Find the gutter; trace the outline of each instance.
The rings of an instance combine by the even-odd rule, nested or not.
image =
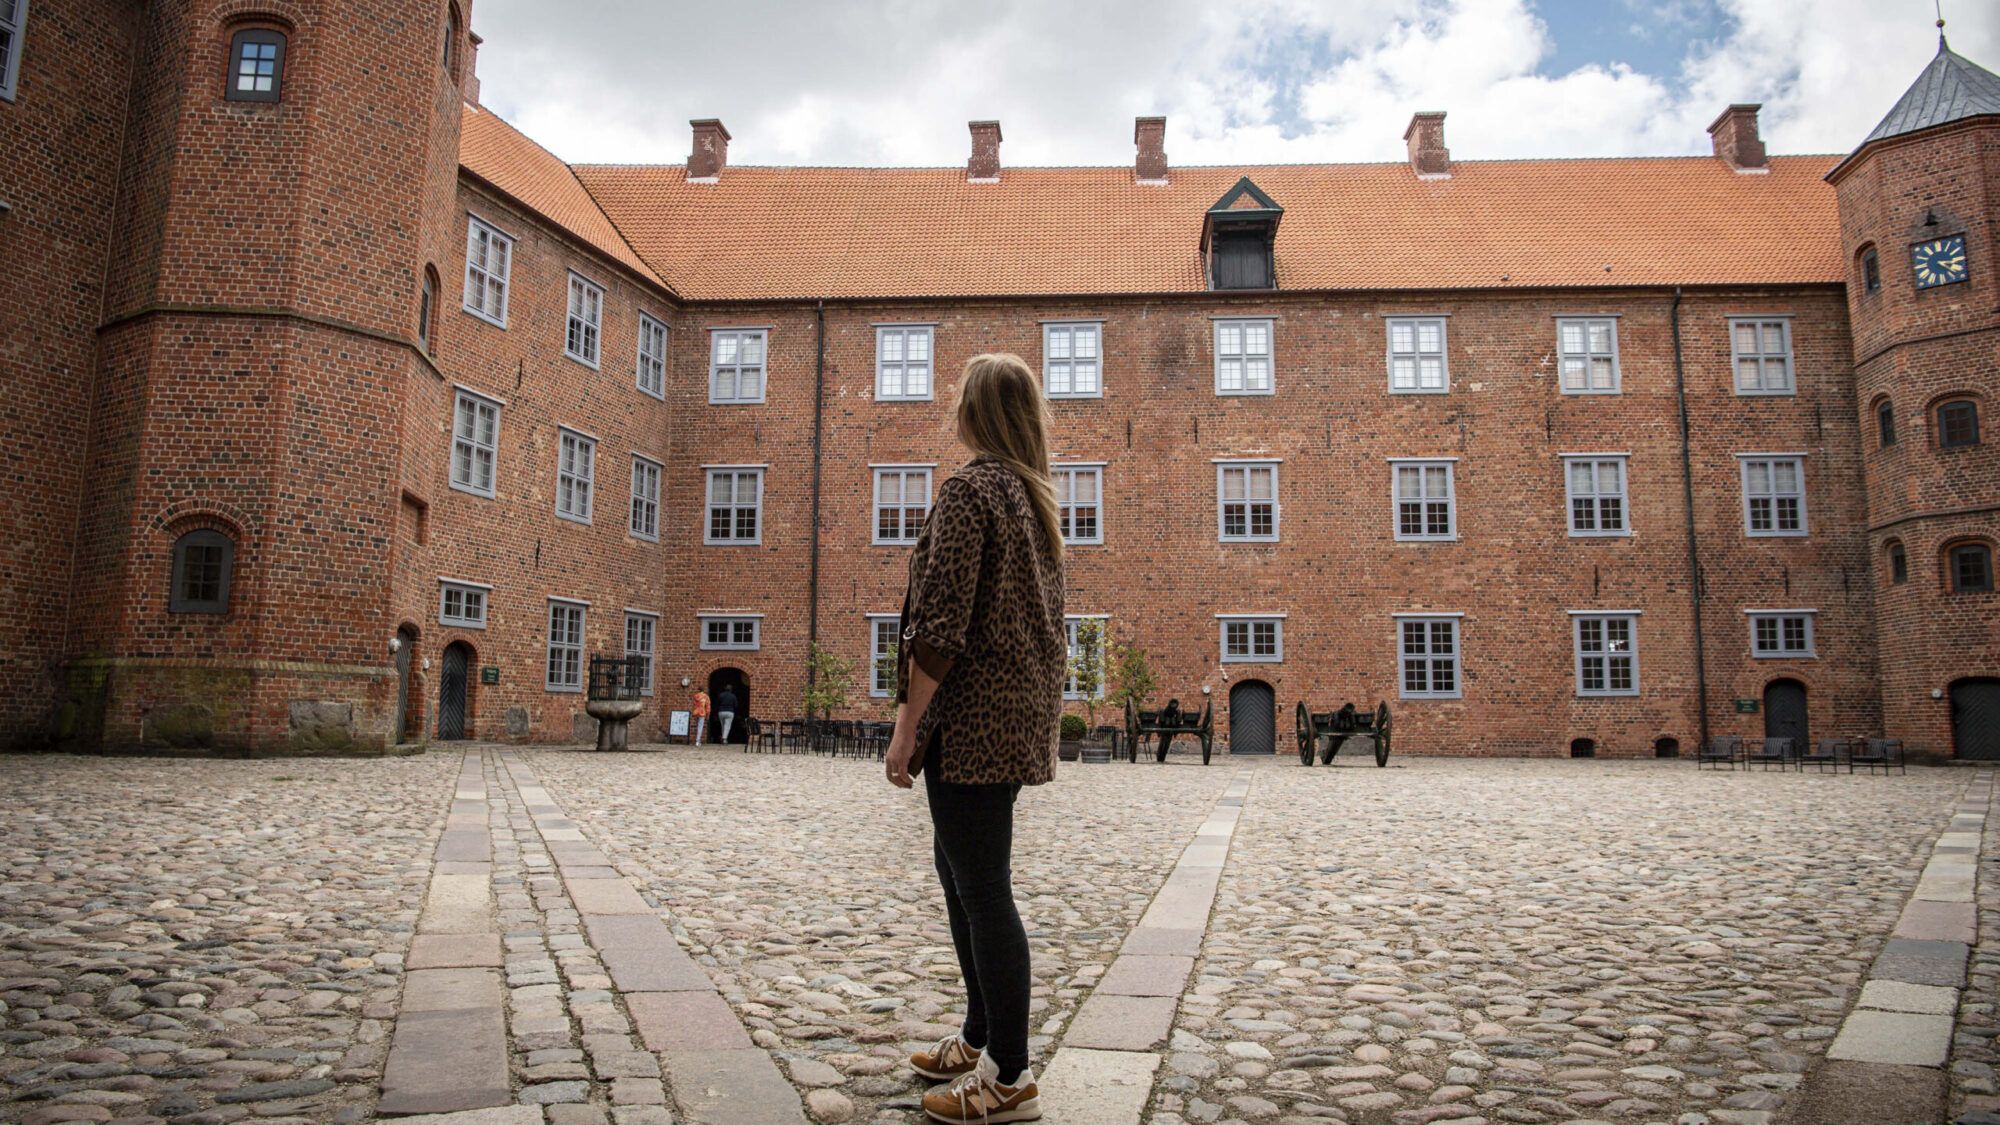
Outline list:
[[[823,428],[825,335],[824,299],[815,303],[816,325],[815,366],[815,402],[812,445],[811,506],[811,526],[808,603],[808,653],[807,684],[809,691],[815,684],[817,663],[813,658],[817,650],[821,508],[822,494],[821,481]]]
[[[1684,507],[1686,514],[1686,543],[1693,630],[1693,638],[1700,740],[1696,748],[1697,755],[1710,743],[1710,730],[1703,630],[1701,575],[1699,567],[1691,468],[1690,431],[1684,373],[1680,310],[1683,290],[1676,285],[1670,314],[1678,411]]]

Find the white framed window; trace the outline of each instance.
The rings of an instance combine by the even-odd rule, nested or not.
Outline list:
[[[1788,395],[1796,392],[1788,317],[1749,318],[1729,319],[1736,393],[1740,395]]]
[[[869,614],[871,642],[870,653],[870,696],[877,698],[887,698],[895,695],[897,686],[897,669],[891,658],[899,643],[899,615]]]
[[[1393,493],[1396,515],[1394,538],[1400,541],[1450,541],[1457,540],[1454,468],[1452,460],[1392,460]]]
[[[931,504],[932,466],[875,466],[874,471],[874,532],[872,542],[876,545],[899,545],[916,542]]]
[[[658,541],[658,524],[659,496],[662,467],[659,463],[634,453],[632,467],[630,533],[635,537],[654,542]]]
[[[1056,494],[1060,531],[1066,545],[1103,544],[1102,512],[1102,466],[1063,466],[1052,467],[1052,477]]]
[[[476,217],[469,217],[464,291],[462,305],[465,310],[502,328],[506,327],[508,290],[512,239]]]
[[[1568,508],[1568,534],[1572,537],[1630,536],[1631,532],[1628,516],[1628,480],[1626,455],[1576,454],[1563,456]]]
[[[711,329],[710,404],[751,404],[765,402],[767,335],[766,329]]]
[[[701,633],[700,648],[704,650],[722,650],[753,651],[761,648],[761,615],[704,615],[700,617]]]
[[[584,691],[583,654],[587,603],[550,597],[549,602],[549,623],[547,641],[547,663],[545,690],[552,692],[580,692]]]
[[[932,381],[933,325],[877,325],[876,400],[929,400],[933,398]]]
[[[1068,660],[1073,661],[1079,656],[1078,624],[1085,620],[1096,620],[1101,626],[1100,659],[1108,659],[1109,651],[1108,617],[1100,614],[1085,615],[1065,615]],[[1076,681],[1072,665],[1066,665],[1062,698],[1069,700],[1081,700],[1083,696]],[[1108,669],[1100,665],[1100,679],[1108,679]],[[1105,685],[1100,683],[1099,694],[1103,693]]]
[[[665,373],[668,353],[668,330],[665,324],[642,311],[639,315],[639,324],[636,369],[636,386],[640,391],[657,398],[664,398]]]
[[[625,613],[625,635],[624,654],[627,658],[642,657],[644,661],[641,685],[641,694],[647,696],[654,695],[654,662],[658,615],[650,612],[628,609]]]
[[[1214,321],[1215,390],[1217,395],[1269,395],[1274,393],[1273,380],[1274,319],[1222,319]]]
[[[0,99],[14,101],[17,90],[19,58],[21,53],[22,34],[27,14],[28,0],[0,0]]]
[[[1102,398],[1102,323],[1049,323],[1044,325],[1044,367],[1045,392],[1048,398]]]
[[[1396,618],[1400,675],[1400,699],[1437,698],[1462,699],[1459,634],[1460,617],[1456,615],[1424,616],[1398,614]]]
[[[764,470],[760,467],[712,467],[707,470],[707,524],[704,534],[704,543],[712,545],[756,545],[761,543],[761,507]]]
[[[594,369],[599,366],[599,350],[602,316],[602,288],[573,272],[569,275],[565,354]]]
[[[456,394],[450,483],[452,488],[488,498],[495,497],[495,466],[497,455],[497,426],[502,403],[459,387]]]
[[[1283,663],[1283,615],[1243,616],[1217,616],[1220,629],[1220,658],[1222,662],[1269,663]]]
[[[1738,455],[1741,463],[1746,535],[1753,537],[1802,537],[1808,534],[1803,456]]]
[[[440,602],[438,620],[441,625],[484,630],[487,623],[489,594],[491,587],[483,584],[440,578]]]
[[[1636,614],[1572,613],[1577,694],[1581,696],[1635,696],[1640,694],[1636,652]]]
[[[1759,658],[1817,658],[1814,631],[1815,610],[1797,609],[1793,610],[1746,610],[1753,656]]]
[[[1617,394],[1621,392],[1621,377],[1617,346],[1616,319],[1609,317],[1566,317],[1557,319],[1558,349],[1562,394]]]
[[[1218,462],[1217,467],[1218,511],[1218,533],[1220,541],[1276,541],[1279,537],[1278,464],[1274,462]]]
[[[1449,389],[1448,367],[1446,349],[1446,321],[1440,317],[1399,318],[1387,319],[1389,386],[1390,393],[1446,393]]]
[[[594,479],[595,439],[581,433],[564,428],[559,430],[559,451],[556,496],[556,513],[558,517],[588,524],[592,521]]]

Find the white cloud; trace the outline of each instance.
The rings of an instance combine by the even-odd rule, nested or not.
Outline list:
[[[1645,73],[1613,60],[1551,74],[1543,68],[1563,27],[1550,27],[1530,0],[1020,0],[1005,4],[905,0],[741,1],[727,5],[664,5],[643,0],[479,0],[473,26],[487,39],[480,62],[485,102],[568,160],[678,163],[688,153],[688,118],[718,116],[730,126],[732,163],[962,164],[968,151],[967,119],[1000,118],[1005,164],[1127,162],[1134,114],[1167,113],[1169,158],[1180,164],[1397,159],[1411,112],[1442,108],[1455,159],[1705,152],[1705,125],[1729,102],[1762,101],[1765,140],[1775,152],[1846,151],[1862,138],[1927,62],[1936,44],[1919,0],[1718,0],[1727,17],[1719,40],[1692,43],[1675,73]],[[2000,67],[2000,9],[1968,4],[1950,26],[1955,49],[1988,67]],[[1656,34],[1685,23],[1673,1],[1650,7]]]

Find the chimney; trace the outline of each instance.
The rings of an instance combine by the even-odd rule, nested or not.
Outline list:
[[[1140,117],[1135,119],[1135,143],[1137,147],[1135,166],[1135,181],[1148,184],[1166,184],[1168,180],[1168,165],[1164,147],[1165,117]]]
[[[469,46],[465,69],[466,76],[461,88],[463,100],[474,105],[479,105],[480,84],[477,74],[477,63],[478,49],[483,40],[477,33],[468,33]]]
[[[1450,178],[1450,156],[1444,142],[1443,124],[1446,114],[1441,111],[1415,112],[1404,135],[1407,146],[1409,164],[1419,179]]]
[[[687,179],[691,182],[716,182],[722,169],[726,164],[727,146],[731,135],[718,119],[697,119],[690,122],[693,133],[693,151],[687,162]]]
[[[1714,154],[1739,173],[1768,173],[1768,161],[1765,147],[1759,137],[1757,117],[1761,104],[1735,104],[1730,106],[1707,128],[1712,138]]]
[[[999,148],[1002,138],[999,121],[969,121],[972,140],[972,152],[968,164],[968,182],[998,182],[1000,173]]]

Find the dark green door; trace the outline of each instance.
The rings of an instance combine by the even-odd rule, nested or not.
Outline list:
[[[1955,682],[1950,688],[1954,750],[1956,757],[1962,760],[2000,761],[2000,678],[1972,678]]]
[[[1764,692],[1765,731],[1766,737],[1787,737],[1793,739],[1794,750],[1803,751],[1809,744],[1809,731],[1807,690],[1801,682],[1790,679],[1780,679],[1769,684]]]
[[[1276,716],[1274,689],[1262,681],[1249,680],[1237,683],[1231,689],[1229,700],[1229,745],[1231,754],[1273,754],[1275,750]]]

